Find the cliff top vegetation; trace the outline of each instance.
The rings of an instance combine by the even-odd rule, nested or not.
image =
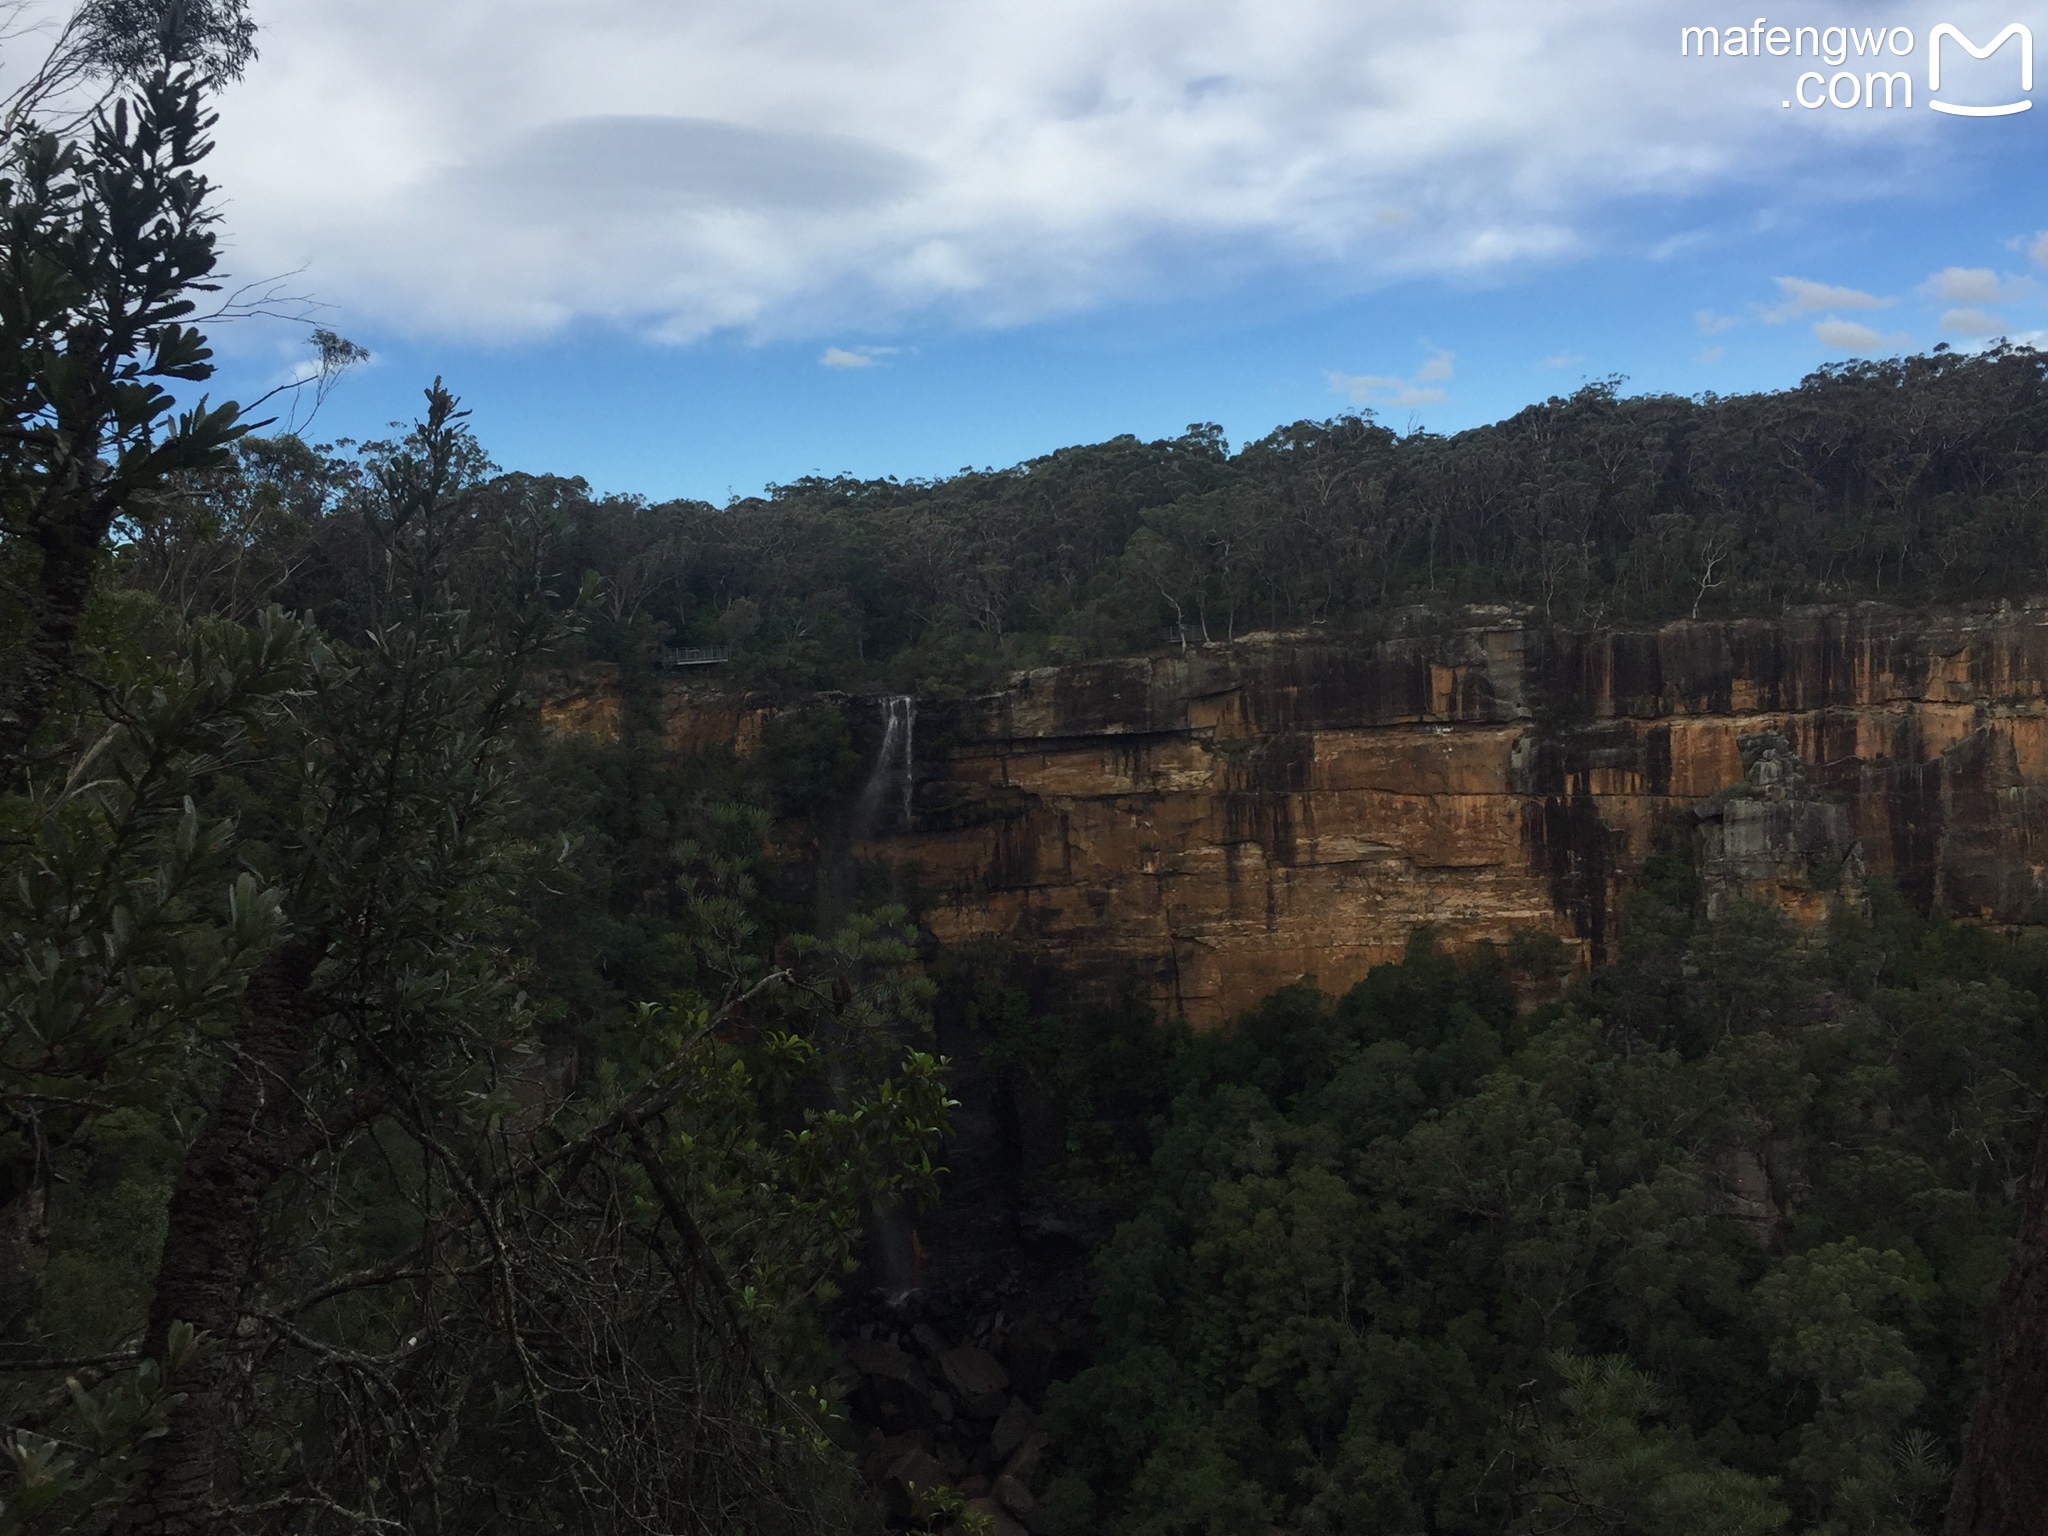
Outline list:
[[[1908,604],[2015,596],[2048,588],[2048,533],[2039,513],[2048,478],[2048,357],[2023,347],[1831,365],[1784,391],[1724,397],[1626,396],[1614,380],[1533,405],[1505,421],[1453,435],[1398,434],[1365,414],[1286,426],[1233,451],[1213,425],[1154,443],[1126,437],[935,480],[806,478],[724,506],[593,496],[581,480],[512,473],[488,492],[502,515],[539,510],[563,523],[563,559],[601,581],[605,610],[584,641],[589,656],[651,663],[663,645],[726,646],[739,683],[784,692],[831,688],[944,692],[983,685],[1006,670],[1317,625],[1370,630],[1396,609],[1505,601],[1540,623],[1572,628],[1778,611],[1787,604],[1874,599]],[[288,605],[336,610],[358,525],[348,458],[283,440],[247,449],[239,469],[195,487],[221,526],[262,545],[292,575],[280,593]]]

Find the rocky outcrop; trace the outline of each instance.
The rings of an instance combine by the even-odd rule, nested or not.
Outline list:
[[[1082,970],[1139,969],[1162,1005],[1208,1024],[1307,974],[1340,989],[1399,952],[1415,925],[1433,923],[1452,946],[1546,930],[1596,961],[1608,951],[1619,894],[1663,827],[1695,835],[1711,894],[1773,898],[1810,921],[1877,874],[1961,917],[2011,923],[2033,918],[2048,854],[2048,607],[1912,616],[1877,607],[1797,613],[1776,621],[1684,622],[1649,631],[1560,638],[1506,619],[1366,645],[1279,638],[1023,674],[987,698],[922,710],[912,821],[885,828],[873,851],[919,865],[928,921],[943,940],[1000,937]]]
[[[1698,866],[1710,911],[1736,896],[1774,902],[1808,925],[1823,920],[1834,902],[1863,903],[1866,869],[1848,798],[1823,790],[1783,733],[1769,729],[1737,737],[1744,773],[1743,782],[1717,793],[1691,809],[1690,818],[1697,827]]]
[[[927,1320],[911,1324],[900,1314],[862,1323],[839,1345],[840,1381],[853,1411],[865,1427],[864,1470],[886,1501],[893,1526],[926,1529],[946,1509],[979,1510],[996,1532],[1044,1530],[1035,1492],[1050,1440],[1038,1417],[1046,1387],[1077,1342],[1057,1321],[1034,1310],[1014,1319],[999,1311],[974,1323],[969,1342],[953,1343]]]
[[[1919,615],[1873,606],[1562,637],[1500,612],[1473,612],[1462,625],[1368,641],[1282,636],[1022,673],[988,696],[918,706],[908,795],[884,795],[865,851],[915,871],[926,921],[942,940],[1000,939],[1086,978],[1136,971],[1163,1007],[1209,1025],[1303,975],[1339,990],[1400,952],[1414,926],[1432,923],[1453,948],[1541,930],[1595,962],[1610,949],[1619,896],[1658,836],[1692,836],[1715,900],[1739,893],[1775,899],[1809,921],[1877,875],[1961,917],[2010,924],[2034,919],[2048,857],[2048,604]],[[758,731],[758,711],[699,691],[670,698],[661,729],[678,743]],[[880,749],[883,701],[848,701],[871,749]]]
[[[665,678],[655,690],[653,702],[644,719],[632,703],[633,691],[622,684],[618,667],[610,663],[590,663],[571,669],[546,673],[533,681],[541,725],[553,733],[615,743],[647,731],[657,732],[664,750],[683,754],[722,744],[747,755],[759,749],[762,727],[776,711],[721,685],[720,678]]]

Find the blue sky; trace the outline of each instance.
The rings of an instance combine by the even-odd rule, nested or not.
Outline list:
[[[376,355],[328,398],[314,435],[377,436],[437,373],[467,399],[483,442],[505,467],[583,475],[600,490],[723,498],[810,473],[932,475],[1127,432],[1156,437],[1208,419],[1238,443],[1288,421],[1366,407],[1393,426],[1456,430],[1609,375],[1633,390],[1734,391],[1785,385],[1824,361],[2048,331],[2048,79],[2022,90],[2019,36],[1982,61],[1945,41],[1940,92],[1929,93],[1930,34],[1945,22],[1981,46],[2014,21],[2048,35],[2048,10],[1990,4],[1813,6],[1777,14],[1647,0],[1446,0],[1426,8],[1361,0],[500,0],[448,0],[428,14],[393,0],[259,2],[263,56],[224,100],[216,167],[236,275],[277,275],[324,306],[316,317]],[[306,324],[257,322],[222,328],[223,392],[248,397],[300,365]],[[1778,25],[1840,26],[1841,63],[1756,49]],[[1877,68],[1907,74],[1914,107],[1781,105],[1861,91]],[[1686,25],[1711,25],[1741,56],[1679,57]],[[2040,98],[2042,108],[1986,118],[1928,111],[1929,100],[1992,106]]]

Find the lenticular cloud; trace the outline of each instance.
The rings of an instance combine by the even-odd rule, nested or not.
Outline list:
[[[722,329],[795,336],[935,311],[971,324],[1013,324],[1133,296],[1198,290],[1274,269],[1352,288],[1416,274],[1495,274],[1572,255],[1601,209],[1795,163],[1863,122],[1789,132],[1770,82],[1733,61],[1677,59],[1678,12],[1632,0],[1473,0],[1426,7],[1377,0],[904,0],[713,0],[683,8],[648,0],[455,0],[427,11],[385,0],[341,6],[284,0],[266,7],[263,58],[225,102],[219,165],[237,266],[245,276],[304,267],[320,296],[380,323],[440,334],[529,335],[592,319],[682,341]]]

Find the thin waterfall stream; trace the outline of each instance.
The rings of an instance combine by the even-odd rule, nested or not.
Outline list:
[[[873,763],[856,801],[848,829],[849,839],[823,877],[820,894],[827,909],[843,916],[849,902],[853,870],[852,845],[870,840],[878,831],[893,785],[900,814],[900,830],[907,831],[913,826],[915,697],[903,695],[881,699],[883,734]],[[892,1304],[900,1304],[922,1280],[916,1233],[906,1212],[889,1200],[878,1200],[872,1205],[874,1261],[886,1283],[886,1292]]]
[[[913,824],[915,697],[904,695],[882,699],[884,730],[877,756],[857,801],[851,830],[855,841],[865,840],[875,834],[883,804],[893,782],[898,788],[902,830],[909,830]]]

